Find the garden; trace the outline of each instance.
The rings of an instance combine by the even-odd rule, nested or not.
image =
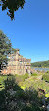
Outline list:
[[[47,111],[47,110],[46,108],[49,102],[49,83],[47,82],[45,82],[44,78],[43,80],[38,77],[42,75],[41,73],[40,75],[33,73],[35,74],[29,75],[27,73],[24,75],[20,75],[16,74],[15,76],[11,75],[0,75],[0,111],[37,111],[35,110],[40,111],[45,111],[43,110]],[[43,101],[44,97],[48,99],[44,100],[45,102],[45,106]],[[45,93],[42,92],[45,91]],[[43,76],[42,77],[43,79]]]

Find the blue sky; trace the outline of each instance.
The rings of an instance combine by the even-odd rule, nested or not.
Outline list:
[[[19,48],[20,50],[20,55],[21,53],[24,57],[29,58],[31,58],[31,62],[39,61],[48,60],[49,60],[49,0],[26,0],[26,5],[25,3],[24,9],[21,10],[20,8],[16,13],[15,11],[15,20],[11,21],[10,17],[9,17],[6,15],[6,11],[1,12],[3,11],[1,11],[1,6],[0,9],[0,29],[11,39],[12,45],[15,48]]]

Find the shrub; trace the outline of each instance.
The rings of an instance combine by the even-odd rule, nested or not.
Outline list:
[[[0,104],[1,108],[0,106],[0,111],[42,111],[44,110],[40,108],[42,108],[41,100],[42,99],[38,97],[38,93],[34,88],[33,90],[31,86],[29,89],[25,89],[25,91],[21,89],[18,85],[15,80],[15,77],[11,78],[10,76],[8,79],[4,81],[5,87],[5,89],[1,91],[0,92]],[[24,75],[25,80],[28,76],[27,73],[26,75]]]
[[[28,78],[29,76],[29,74],[27,73],[23,76],[24,80]]]
[[[42,78],[44,80],[47,82],[49,82],[49,74],[44,74]]]
[[[46,73],[49,73],[49,71],[48,69]]]
[[[26,78],[27,79],[29,76],[29,74],[27,73],[24,75],[16,75],[16,79],[17,83],[24,82]]]
[[[36,73],[32,73],[31,76],[37,76],[37,74]]]

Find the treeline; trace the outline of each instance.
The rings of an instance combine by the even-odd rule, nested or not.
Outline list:
[[[49,60],[47,61],[37,62],[31,63],[31,66],[36,67],[49,67]]]

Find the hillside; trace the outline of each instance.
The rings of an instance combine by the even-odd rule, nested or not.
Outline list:
[[[36,67],[49,67],[49,59],[48,61],[44,61],[31,63],[31,66]]]
[[[13,75],[1,75],[0,73],[0,111],[47,111],[47,110],[46,108],[49,101],[48,96],[49,98],[49,78],[48,80],[49,76],[49,72],[47,75],[47,71],[45,74],[40,72],[41,73],[36,74],[38,73],[34,73],[30,75],[27,74],[27,73],[24,75],[17,75],[19,74]],[[47,100],[45,101],[45,105],[43,108],[44,100],[43,102],[43,97],[47,97]],[[44,78],[47,77],[46,79]]]

